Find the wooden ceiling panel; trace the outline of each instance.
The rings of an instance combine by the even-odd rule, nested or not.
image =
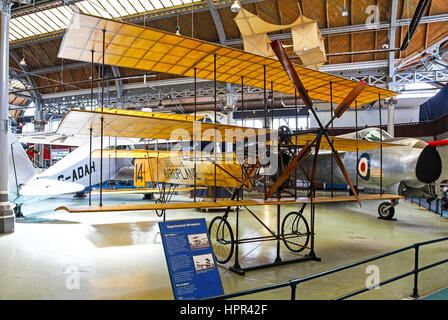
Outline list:
[[[390,21],[391,0],[345,0],[345,5],[350,13],[347,17],[343,17],[341,12],[344,6],[344,0],[298,0],[302,5],[304,15],[317,20],[320,28],[335,27],[364,24],[370,14],[365,11],[369,5],[378,5],[380,9],[380,21]],[[358,51],[381,49],[383,44],[388,43],[388,29],[379,31],[371,31],[350,35],[324,36],[327,53]],[[23,49],[19,48],[13,49],[20,58],[25,53],[28,68],[32,70],[72,63],[74,61],[58,59],[57,55],[62,39],[55,39],[27,46]],[[266,0],[261,2],[244,5],[244,7],[264,20],[277,24],[287,24],[293,22],[299,13],[295,0]],[[428,25],[422,25],[416,33],[407,51],[395,54],[397,58],[406,58],[422,50],[448,33],[447,22],[441,22]],[[219,39],[211,14],[207,11],[193,13],[193,36],[199,39],[217,43]],[[175,33],[177,22],[179,22],[181,34],[190,37],[192,33],[192,14],[186,13],[181,15],[162,19],[146,21],[146,26]],[[76,79],[87,80],[90,75],[90,67],[85,68],[66,70],[50,74],[40,74],[35,78],[39,86],[47,86],[57,83],[43,78],[47,76],[58,81],[71,82]],[[233,19],[235,15],[227,6],[218,10],[227,40],[240,38],[240,33]],[[388,58],[388,53],[335,56],[329,58],[330,63],[343,63],[376,60],[384,60]],[[419,0],[398,0],[398,18],[409,18],[413,16]],[[448,14],[447,0],[432,0],[430,15]],[[402,27],[397,30],[395,47],[400,46],[408,27]],[[125,75],[143,73],[143,71],[124,68],[120,68],[120,74]],[[55,89],[43,89],[42,93],[56,92],[74,89],[67,87]],[[172,79],[172,75],[159,75],[151,80]],[[19,67],[10,58],[10,64],[17,72],[21,72]],[[141,79],[124,79],[123,83],[141,82]],[[328,5],[328,26],[326,10]],[[291,44],[291,41],[284,41],[285,44]],[[295,54],[288,50],[291,56]],[[278,33],[290,32],[286,30]]]

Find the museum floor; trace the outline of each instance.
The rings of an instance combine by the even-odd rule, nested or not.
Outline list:
[[[71,214],[64,212],[52,212],[60,204],[86,204],[87,200],[78,200],[68,196],[29,204],[23,208],[28,217],[16,225],[16,231],[12,234],[0,235],[0,299],[173,299],[169,278],[157,224],[160,219],[152,212]],[[245,276],[239,276],[220,266],[220,271],[224,289],[226,293],[255,288],[306,276],[367,258],[415,243],[447,236],[448,232],[448,220],[403,201],[396,208],[396,222],[377,220],[377,201],[363,203],[362,208],[353,203],[316,206],[316,254],[322,258],[321,262],[307,262],[248,272]],[[302,284],[297,289],[297,299],[331,299],[364,287],[367,279],[366,264],[355,268]],[[245,266],[272,262],[275,257],[276,242],[244,244],[240,248],[241,263]],[[357,299],[407,299],[412,292],[413,278],[409,277],[358,296]],[[380,269],[380,281],[413,269],[414,254],[413,250],[375,262]],[[448,268],[446,264],[420,274],[420,295],[426,295],[448,286]],[[445,259],[448,251],[448,242],[443,242],[422,248],[420,254],[420,266]],[[241,216],[241,234],[246,237],[266,234],[261,224],[243,210]],[[208,222],[220,212],[207,213],[193,210],[180,210],[167,213],[167,219],[206,218]],[[266,224],[276,227],[275,208],[256,207],[252,208]],[[289,299],[289,287],[247,297],[255,299]],[[141,202],[142,195],[107,196],[105,204],[132,202]],[[70,286],[73,273],[79,269],[79,289]],[[282,243],[283,259],[294,257]],[[293,209],[284,206],[282,215]],[[235,222],[232,213],[229,221]]]

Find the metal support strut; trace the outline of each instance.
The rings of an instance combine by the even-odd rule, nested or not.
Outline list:
[[[12,1],[4,0],[2,2],[2,11],[0,17],[0,89],[0,176],[0,234],[14,232],[15,219],[12,207],[9,201],[9,194],[8,190],[9,184],[8,176],[9,172],[9,157],[10,149],[8,146],[8,107],[9,61],[9,24]]]

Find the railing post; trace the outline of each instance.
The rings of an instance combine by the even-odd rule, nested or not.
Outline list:
[[[419,245],[416,245],[415,248],[415,256],[414,279],[414,285],[412,297],[417,298],[419,297],[418,290],[418,273],[419,257]]]
[[[296,298],[296,293],[297,283],[291,283],[291,299],[293,302]]]

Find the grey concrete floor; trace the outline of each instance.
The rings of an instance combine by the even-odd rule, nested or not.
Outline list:
[[[87,199],[77,199],[67,196],[29,204],[23,208],[27,218],[16,225],[16,232],[0,236],[0,299],[173,299],[169,278],[157,224],[160,219],[152,212],[86,213],[72,214],[61,211],[53,212],[54,208],[62,204],[87,204]],[[244,276],[237,275],[227,270],[232,263],[219,267],[225,293],[229,293],[264,286],[310,275],[371,257],[418,242],[440,238],[448,235],[448,220],[403,201],[396,208],[396,222],[377,220],[378,201],[365,201],[361,209],[356,203],[344,203],[316,206],[316,254],[322,258],[321,262],[305,262],[249,272]],[[297,289],[297,299],[331,299],[364,287],[369,274],[365,272],[368,265],[361,266],[302,284]],[[276,242],[270,242],[245,244],[240,246],[240,261],[243,267],[271,262],[275,259]],[[414,280],[410,277],[360,295],[355,299],[407,299],[412,291]],[[410,251],[372,263],[379,268],[381,281],[412,269],[414,261],[414,252]],[[448,264],[420,273],[420,290],[422,296],[448,286]],[[448,254],[448,241],[423,248],[420,253],[421,266],[446,258]],[[267,235],[267,231],[244,209],[241,213],[241,236],[246,237]],[[204,218],[208,221],[222,213],[216,212],[207,213],[194,210],[179,210],[167,212],[167,219]],[[274,229],[276,225],[276,207],[252,207],[263,221]],[[285,288],[246,297],[256,299],[288,299],[290,290]],[[104,204],[142,202],[142,195],[109,196],[105,199]],[[297,257],[282,244],[282,258],[289,259]],[[285,205],[282,209],[282,216],[297,208]],[[177,195],[173,201],[184,201],[188,199]],[[234,225],[234,214],[230,213],[229,221]]]

